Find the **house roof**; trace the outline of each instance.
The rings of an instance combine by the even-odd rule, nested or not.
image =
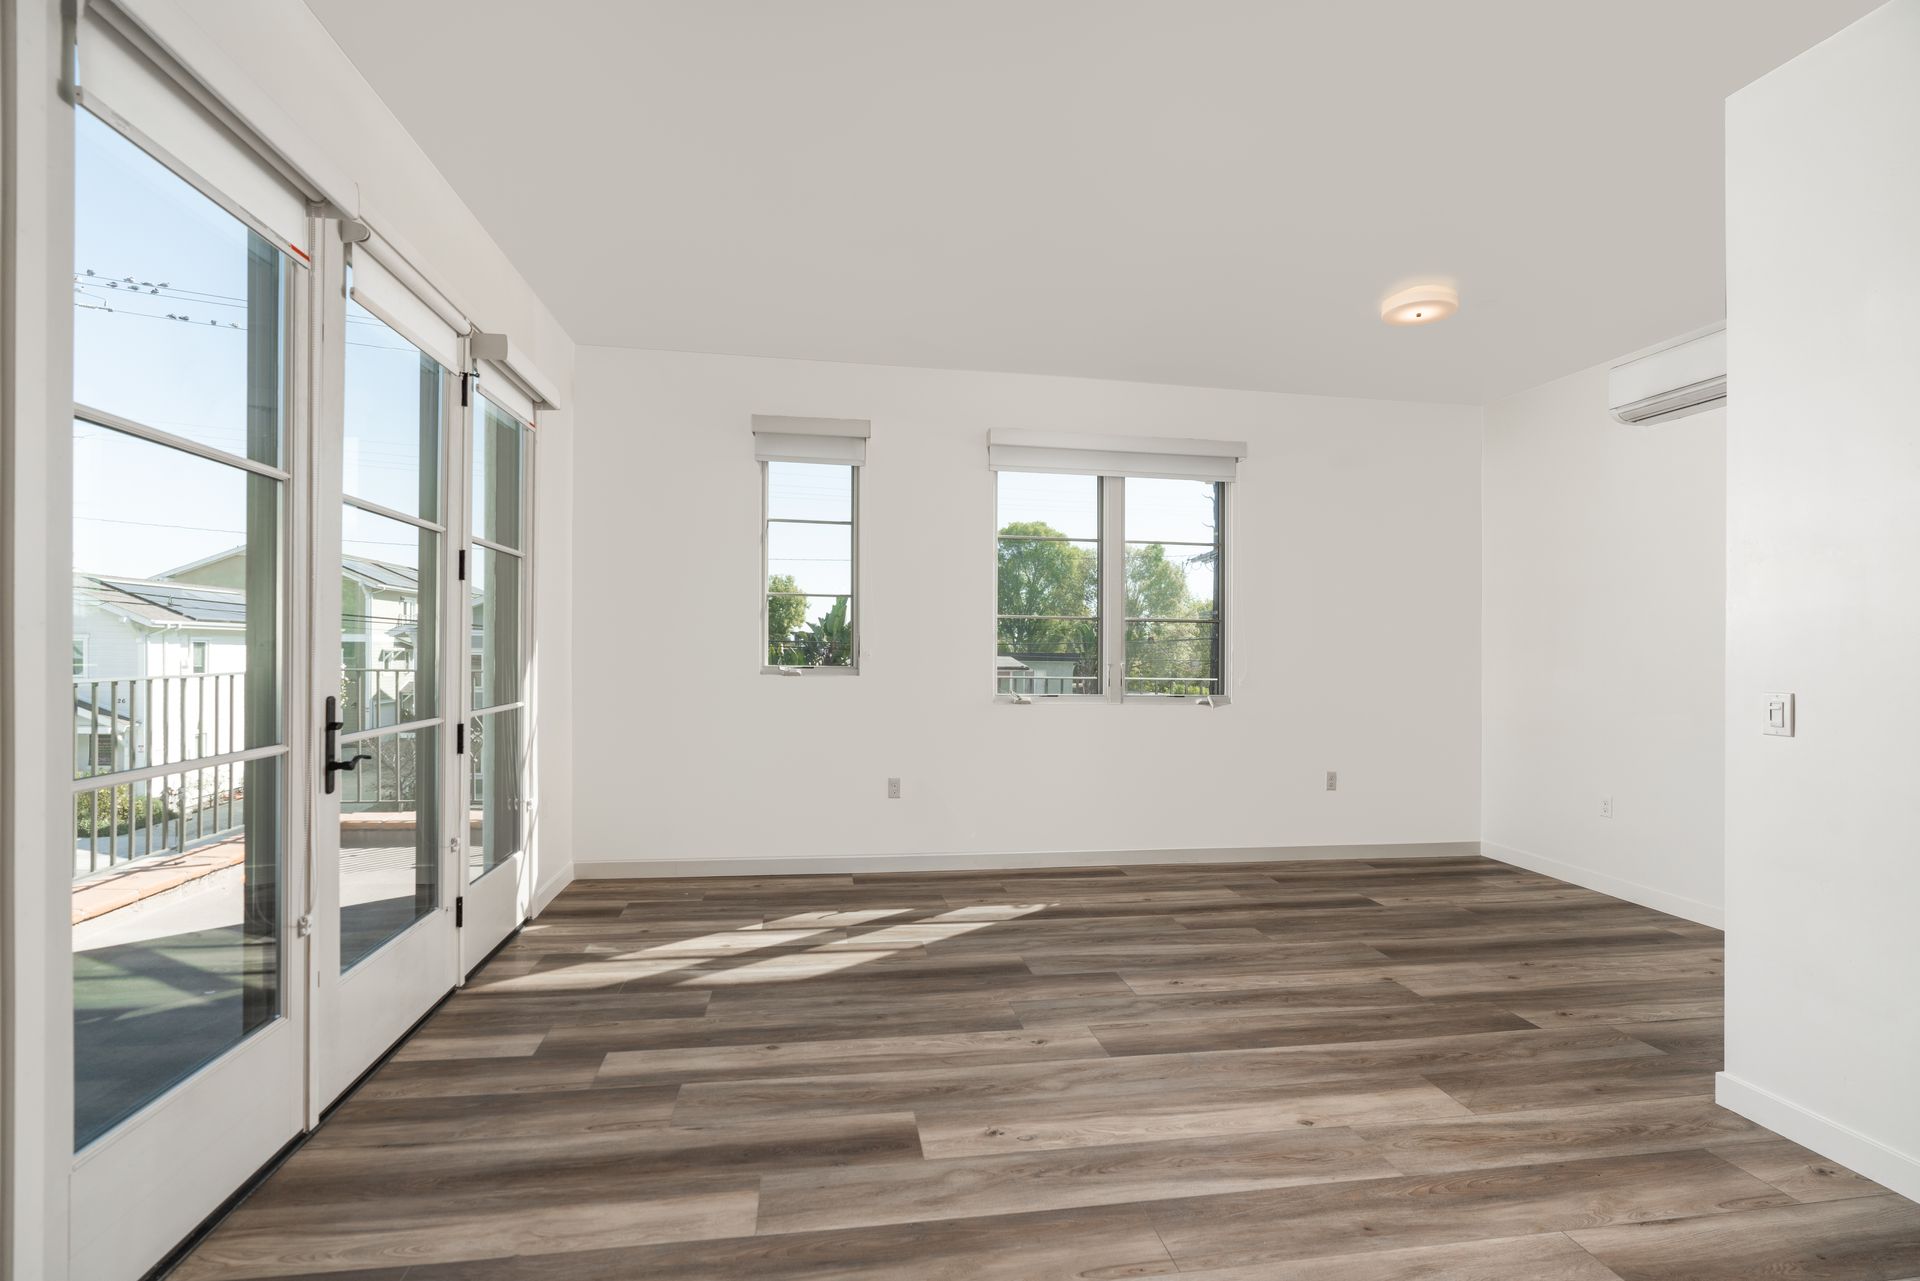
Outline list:
[[[419,575],[415,568],[394,563],[354,556],[342,556],[343,572],[353,575],[375,589],[413,593],[418,593]]]
[[[246,610],[244,592],[234,589],[155,580],[75,574],[76,585],[95,603],[123,614],[137,622],[156,627],[175,626],[185,623],[237,626],[245,623]]]

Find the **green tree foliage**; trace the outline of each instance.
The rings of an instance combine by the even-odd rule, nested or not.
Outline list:
[[[768,661],[770,665],[791,665],[799,661],[794,653],[795,635],[805,622],[806,600],[798,595],[774,595],[770,593],[795,592],[799,590],[797,582],[791,575],[774,575],[769,578],[767,615],[768,631]]]
[[[1098,628],[1092,617],[1099,605],[1098,558],[1091,549],[1060,540],[1060,532],[1042,522],[1025,521],[1005,525],[999,545],[998,609],[1004,615],[1068,615],[1064,618],[1004,618],[1000,624],[998,651],[1004,654],[1056,654],[1077,656],[1076,675],[1097,675]],[[1130,546],[1126,553],[1126,607],[1129,618],[1153,620],[1129,623],[1126,669],[1129,677],[1190,678],[1153,680],[1139,686],[1144,692],[1199,695],[1214,689],[1205,678],[1215,676],[1214,600],[1196,598],[1189,587],[1185,565],[1158,543]],[[1212,565],[1213,553],[1203,553],[1198,563]]]
[[[1127,626],[1127,676],[1139,681],[1139,692],[1196,696],[1214,691],[1207,678],[1216,676],[1214,606],[1212,598],[1196,599],[1190,589],[1185,564],[1169,558],[1165,546],[1156,543],[1131,546],[1127,551],[1127,612],[1131,621]],[[1211,565],[1216,557],[1210,552],[1200,554],[1199,563]]]
[[[1075,674],[1093,675],[1098,648],[1097,628],[1090,616],[1098,609],[1098,560],[1093,550],[1067,542],[1038,540],[1063,538],[1059,530],[1039,521],[1020,521],[1003,526],[998,547],[998,610],[1001,615],[1037,615],[1069,617],[1004,618],[1000,624],[999,653],[1079,655]]]
[[[849,666],[852,661],[852,633],[849,616],[850,598],[841,595],[822,618],[809,623],[806,630],[796,636],[803,662],[807,666]]]

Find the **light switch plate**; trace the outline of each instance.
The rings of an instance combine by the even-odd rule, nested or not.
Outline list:
[[[1790,737],[1795,736],[1795,695],[1790,692],[1770,692],[1765,695],[1765,718],[1763,735]]]

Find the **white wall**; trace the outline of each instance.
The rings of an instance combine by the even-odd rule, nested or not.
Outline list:
[[[1920,0],[1897,0],[1729,100],[1728,196],[1732,410],[1728,450],[1729,566],[1727,717],[1728,1043],[1720,1100],[1912,1197],[1920,1197],[1920,740],[1909,721],[1920,694],[1920,292]],[[1763,693],[1791,690],[1800,700],[1797,737],[1763,737]]]
[[[1607,414],[1607,366],[1601,365],[1488,406],[1483,459],[1483,831],[1487,854],[1702,922],[1719,924],[1722,907],[1726,412],[1715,410],[1655,425],[1623,426]],[[1601,797],[1613,799],[1613,818],[1601,817]]]
[[[602,428],[577,440],[575,510],[577,687],[594,692],[576,717],[577,845],[582,866],[619,861],[1065,852],[1469,841],[1479,837],[1479,410],[1043,377],[581,348],[577,382],[581,416]],[[1247,439],[1252,447],[1230,507],[1232,707],[995,704],[992,700],[994,490],[985,450],[993,426]],[[760,491],[748,426],[753,412],[871,419],[870,461],[862,480],[863,671],[852,679],[763,676],[759,607]],[[904,778],[904,799],[885,800],[887,776]],[[1340,791],[1324,791],[1325,770],[1340,770]]]

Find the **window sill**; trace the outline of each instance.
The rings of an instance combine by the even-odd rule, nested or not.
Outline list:
[[[1201,696],[1131,695],[1115,700],[1103,695],[1052,695],[1020,696],[997,694],[992,699],[997,704],[1016,706],[1033,706],[1049,704],[1067,704],[1109,706],[1125,706],[1208,707]],[[1220,695],[1211,697],[1211,710],[1228,706],[1232,703],[1230,696]]]
[[[763,665],[760,671],[763,676],[809,677],[816,676],[857,676],[860,672],[856,666],[784,667]]]

